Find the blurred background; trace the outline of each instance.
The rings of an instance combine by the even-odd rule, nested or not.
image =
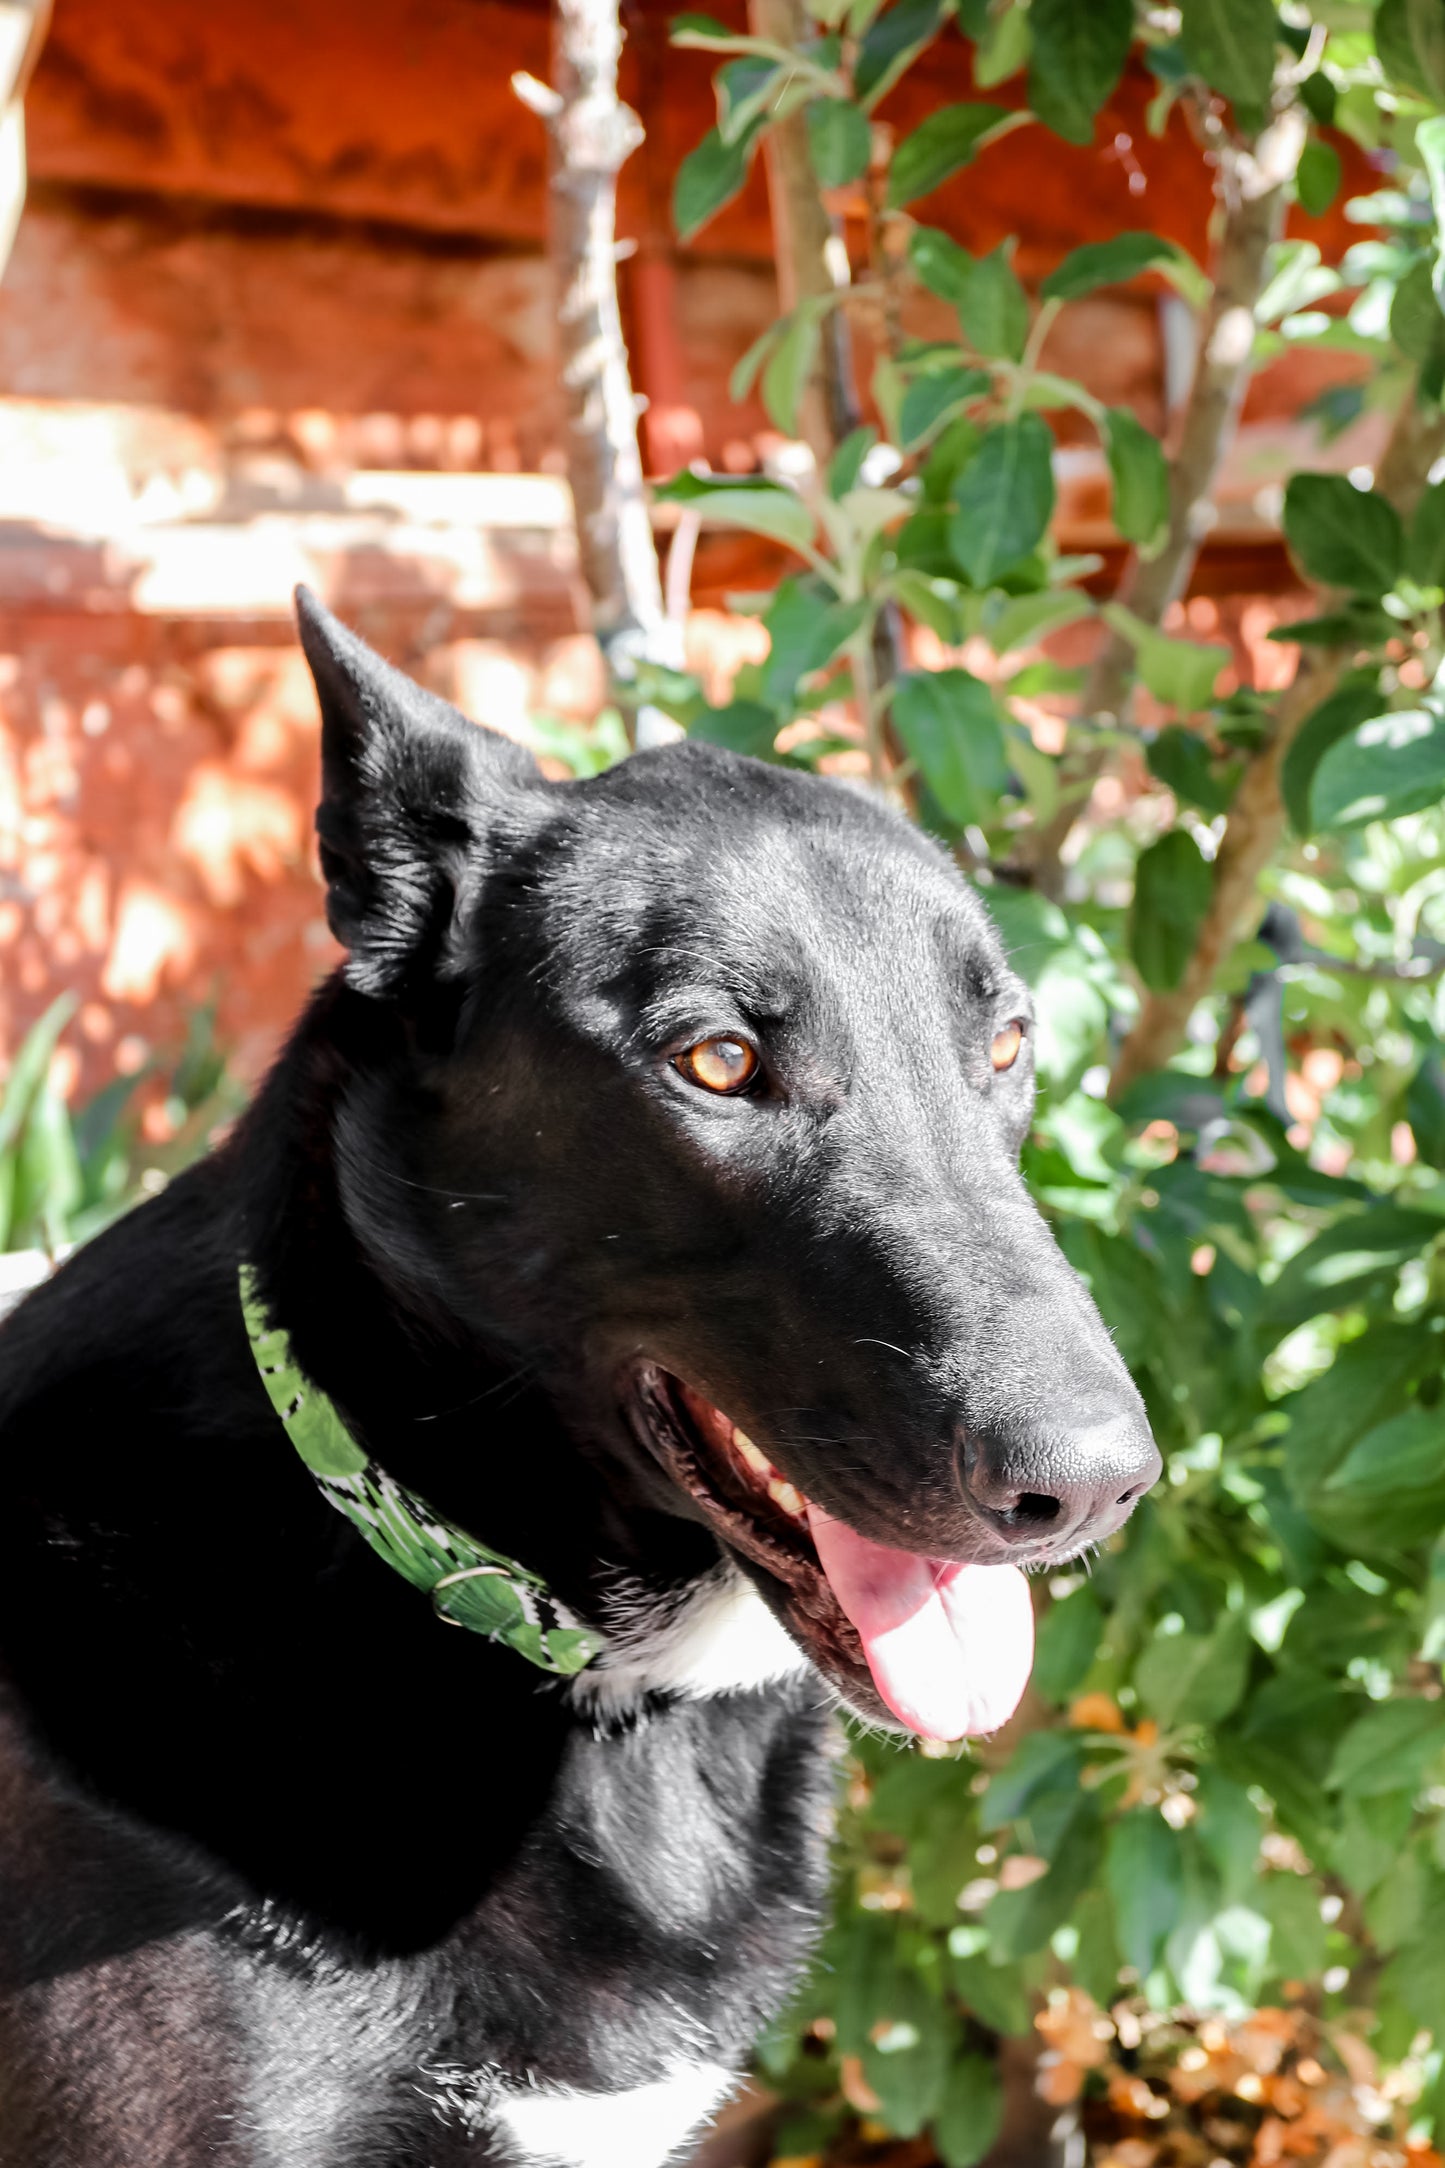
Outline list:
[[[29,190],[0,293],[0,1059],[63,988],[80,997],[61,1080],[85,1092],[179,1044],[203,1004],[239,1078],[254,1080],[307,989],[333,960],[312,869],[315,705],[292,633],[290,591],[303,578],[387,655],[494,727],[526,736],[535,719],[591,720],[607,698],[576,563],[557,388],[556,309],[546,251],[546,138],[509,86],[514,69],[546,76],[550,25],[543,0],[232,0],[223,8],[59,0],[34,18],[36,60],[24,104]],[[620,295],[650,474],[701,459],[720,471],[755,471],[777,439],[756,396],[731,401],[728,374],[779,306],[762,160],[739,197],[682,247],[669,208],[677,167],[714,118],[709,55],[668,50],[665,5],[627,6],[622,91],[647,133],[619,180]],[[1145,123],[1154,81],[1136,61],[1107,103],[1092,148],[1013,135],[929,199],[930,219],[976,252],[1018,235],[1017,271],[1034,283],[1074,245],[1144,224],[1207,259],[1212,180],[1178,112],[1156,140]],[[1255,374],[1182,619],[1197,636],[1232,639],[1253,682],[1283,683],[1284,658],[1264,643],[1294,582],[1279,534],[1279,485],[1316,436],[1302,410],[1358,380],[1369,364],[1353,353],[1297,348]],[[1046,364],[1160,430],[1187,391],[1193,361],[1191,312],[1162,279],[1146,277],[1071,305],[1051,332]],[[767,650],[753,619],[725,612],[727,593],[773,585],[781,558],[746,537],[705,530],[692,567],[686,651],[717,702],[739,662]],[[1060,415],[1058,546],[1101,552],[1101,588],[1119,572],[1103,457],[1081,417]],[[899,129],[971,88],[970,51],[956,38],[927,50],[884,107]],[[1325,463],[1368,463],[1385,425],[1370,415],[1333,441]],[[1356,235],[1338,205],[1320,221],[1291,215],[1333,261]],[[907,302],[911,330],[934,336],[952,312],[924,291]]]
[[[1445,619],[1445,19],[1437,0],[751,0],[677,33],[660,1],[622,6],[621,92],[643,135],[619,168],[617,297],[649,494],[628,481],[630,422],[607,445],[613,491],[642,522],[653,623],[640,677],[611,638],[588,512],[544,120],[565,41],[543,0],[0,0],[0,759],[0,1303],[223,1128],[336,953],[323,923],[311,841],[319,726],[290,611],[302,579],[387,656],[566,775],[619,759],[653,713],[733,747],[870,781],[934,832],[976,880],[1039,1000],[1039,1112],[1024,1171],[1141,1383],[1168,1478],[1098,1562],[1038,1582],[1039,1665],[1016,1724],[946,1759],[852,1741],[828,1943],[708,2159],[902,2168],[1445,2168]]]

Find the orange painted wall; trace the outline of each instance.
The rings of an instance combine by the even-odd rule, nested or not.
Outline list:
[[[527,710],[590,714],[601,692],[565,528],[543,495],[485,528],[468,480],[560,472],[541,130],[510,94],[513,68],[547,74],[547,9],[495,0],[144,0],[59,0],[27,104],[32,196],[0,295],[0,1057],[62,984],[80,991],[81,1090],[102,1081],[116,1060],[179,1044],[189,1008],[212,996],[242,1072],[255,1074],[308,986],[331,958],[310,862],[316,721],[286,615],[290,580],[305,575],[385,650],[479,716],[515,728]],[[629,7],[624,86],[649,134],[622,176],[620,224],[668,274],[637,358],[712,461],[750,464],[767,425],[757,405],[731,406],[727,375],[776,306],[762,176],[685,252],[671,245],[667,209],[675,166],[713,118],[707,58],[667,51],[667,5]],[[977,248],[1016,232],[1024,276],[1037,278],[1070,246],[1123,225],[1152,225],[1203,252],[1210,193],[1198,152],[1176,120],[1156,144],[1143,125],[1148,84],[1131,74],[1100,124],[1101,157],[1020,130],[919,209]],[[1146,286],[1065,313],[1050,358],[1157,425],[1164,411],[1156,305]],[[950,36],[883,109],[900,129],[970,88],[967,48]],[[758,580],[759,557],[719,537],[700,552],[693,594],[704,604]],[[1292,413],[1300,385],[1277,378],[1255,394],[1258,415]],[[394,476],[436,476],[439,494],[399,504]],[[1268,538],[1240,575],[1267,584],[1280,570]],[[708,615],[696,632],[719,669],[728,643]],[[637,325],[644,283],[624,269],[624,305]],[[1103,492],[1081,489],[1073,512],[1098,524]],[[1336,219],[1319,234],[1329,250],[1353,235]]]

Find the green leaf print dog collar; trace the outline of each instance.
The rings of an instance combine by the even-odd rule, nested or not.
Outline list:
[[[396,1482],[361,1450],[330,1399],[310,1382],[296,1364],[287,1333],[268,1324],[250,1265],[240,1266],[241,1303],[250,1346],[267,1394],[292,1444],[327,1499],[391,1568],[430,1596],[438,1618],[502,1643],[547,1672],[571,1677],[586,1667],[601,1652],[603,1637],[577,1622],[549,1593],[538,1575],[476,1540]]]

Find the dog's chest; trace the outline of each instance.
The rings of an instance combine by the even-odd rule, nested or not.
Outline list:
[[[666,2076],[649,2083],[614,2093],[508,2087],[495,2099],[490,2118],[492,2130],[502,2138],[518,2168],[627,2168],[660,2168],[715,2110],[734,2083],[734,2073],[716,2062],[678,2062]]]

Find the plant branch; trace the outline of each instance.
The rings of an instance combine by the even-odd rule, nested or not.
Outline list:
[[[524,75],[512,79],[517,96],[544,120],[549,140],[550,251],[559,289],[558,321],[567,451],[582,574],[591,599],[593,626],[613,683],[623,694],[643,658],[663,663],[679,660],[680,629],[666,618],[637,437],[637,413],[617,299],[616,184],[619,167],[643,139],[642,124],[616,93],[622,34],[615,0],[554,0],[551,87]],[[648,710],[636,723],[639,743],[654,735]]]
[[[1217,188],[1221,217],[1214,285],[1200,328],[1194,376],[1170,466],[1169,514],[1163,544],[1152,557],[1133,555],[1117,596],[1137,619],[1154,629],[1186,589],[1202,545],[1215,517],[1210,495],[1233,436],[1251,371],[1256,306],[1266,283],[1269,250],[1283,232],[1290,190],[1307,134],[1303,109],[1292,103],[1251,146],[1225,140],[1218,151]],[[1103,750],[1090,750],[1077,763],[1058,810],[1023,842],[1023,857],[1036,887],[1052,896],[1062,888],[1065,848],[1106,758]],[[1079,703],[1083,717],[1126,724],[1135,680],[1134,648],[1112,629],[1105,636],[1088,672]]]
[[[830,297],[848,281],[846,252],[823,202],[812,164],[805,115],[800,111],[774,121],[766,133],[765,150],[781,309],[787,313],[809,297]],[[815,356],[799,407],[802,429],[820,469],[860,419],[849,328],[840,309],[830,308],[823,314]],[[793,51],[815,28],[801,0],[750,0],[749,18],[756,37]]]
[[[1180,985],[1169,992],[1148,994],[1116,1061],[1110,1085],[1111,1097],[1118,1097],[1140,1076],[1163,1067],[1182,1044],[1193,1008],[1209,993],[1228,954],[1250,932],[1258,906],[1258,883],[1283,838],[1287,818],[1279,784],[1284,757],[1307,718],[1337,687],[1351,659],[1351,649],[1305,649],[1295,677],[1277,701],[1268,740],[1250,759],[1236,792],[1214,862],[1211,899]],[[1430,466],[1445,448],[1445,413],[1437,403],[1421,404],[1412,385],[1401,407],[1375,478],[1375,486],[1408,519],[1422,494]],[[1326,596],[1325,609],[1343,598]]]

